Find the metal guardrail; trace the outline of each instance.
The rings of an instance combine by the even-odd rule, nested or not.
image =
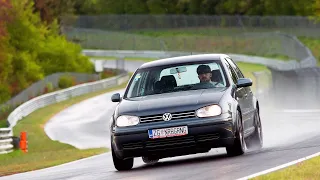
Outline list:
[[[126,57],[133,57],[156,58],[165,58],[179,56],[195,54],[203,54],[207,52],[190,52],[168,51],[145,51],[123,50],[95,50],[85,49],[87,50],[83,50],[83,54],[88,55],[86,56],[109,57],[123,58]],[[252,63],[260,64],[279,70],[287,70],[296,69],[302,67],[301,63],[306,63],[306,61],[311,61],[313,62],[315,60],[312,58],[306,59],[306,60],[302,62],[294,60],[285,61],[279,60],[272,58],[267,58],[263,57],[246,55],[238,54],[232,54],[228,53],[228,55],[236,61]],[[313,67],[314,63],[308,63]]]
[[[12,152],[13,150],[13,138],[12,140],[13,135],[12,128],[16,125],[18,121],[22,119],[36,110],[43,107],[56,103],[78,96],[92,92],[95,92],[104,89],[116,86],[121,84],[129,79],[128,71],[123,73],[114,77],[89,83],[86,83],[58,91],[42,95],[24,103],[15,109],[8,117],[7,121],[10,125],[9,128],[0,128],[0,154]]]
[[[0,154],[2,154],[9,153],[13,151],[13,147],[14,147],[13,145],[12,132],[10,128],[0,128]]]
[[[0,106],[10,106],[15,107],[20,104],[29,100],[30,100],[31,97],[35,97],[41,95],[44,91],[48,84],[49,83],[51,84],[53,89],[55,89],[59,87],[59,79],[64,75],[68,75],[73,77],[75,81],[75,83],[80,84],[86,82],[99,80],[99,74],[76,73],[74,72],[63,72],[61,73],[55,73],[47,76],[40,80],[36,82],[35,82],[28,87],[22,91],[20,92],[9,100],[1,105],[0,103]]]

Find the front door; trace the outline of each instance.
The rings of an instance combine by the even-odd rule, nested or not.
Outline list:
[[[244,114],[243,112],[244,123],[245,121],[245,129],[252,128],[254,124],[254,112],[255,108],[254,107],[253,94],[251,88],[252,87],[244,87],[243,90],[243,101],[245,112]],[[237,78],[244,78],[244,76],[239,68],[231,59],[227,58],[226,58],[228,62],[229,63],[236,74],[237,76]]]

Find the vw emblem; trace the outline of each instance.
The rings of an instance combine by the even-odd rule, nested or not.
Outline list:
[[[162,117],[164,121],[170,121],[172,119],[172,115],[169,113],[165,113],[165,115],[164,113]]]

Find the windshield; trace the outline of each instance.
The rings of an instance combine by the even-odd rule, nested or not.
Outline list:
[[[139,97],[150,95],[183,91],[203,89],[213,88],[217,88],[226,87],[228,84],[224,75],[224,72],[219,61],[210,62],[194,64],[175,65],[163,67],[158,67],[140,70],[136,72],[129,85],[126,97],[128,98]]]

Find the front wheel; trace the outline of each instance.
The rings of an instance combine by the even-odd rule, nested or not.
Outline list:
[[[134,163],[134,159],[132,158],[124,160],[117,157],[113,149],[114,148],[110,148],[112,149],[112,155],[114,167],[119,171],[129,170],[132,169]]]
[[[236,156],[244,154],[245,150],[244,132],[243,125],[241,118],[240,113],[238,110],[236,116],[237,127],[236,134],[236,138],[234,140],[233,146],[229,147],[226,147],[227,154],[230,156]]]
[[[249,137],[248,138],[246,141],[247,148],[251,150],[258,150],[262,148],[263,144],[263,137],[261,121],[260,116],[257,109],[256,113],[255,111],[254,120],[254,124],[255,130],[253,134]]]

